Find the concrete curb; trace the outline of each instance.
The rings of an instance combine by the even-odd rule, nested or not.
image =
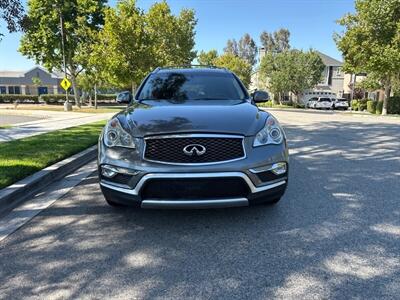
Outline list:
[[[0,215],[11,210],[21,203],[30,198],[55,181],[59,180],[80,167],[96,158],[97,154],[97,144],[83,151],[61,161],[52,165],[21,180],[12,185],[0,190]]]

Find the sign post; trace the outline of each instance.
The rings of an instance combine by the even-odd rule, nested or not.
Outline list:
[[[64,111],[71,111],[72,109],[72,105],[68,100],[68,90],[71,86],[71,83],[66,77],[61,81],[60,86],[65,90],[66,94],[66,100],[64,104]]]

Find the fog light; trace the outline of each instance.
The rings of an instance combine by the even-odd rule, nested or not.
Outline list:
[[[139,172],[140,171],[135,170],[118,167],[116,167],[109,165],[105,165],[101,166],[101,174],[106,177],[109,178],[111,178],[117,175],[118,173],[128,175],[136,176]]]
[[[116,169],[115,168],[111,166],[106,165],[101,167],[102,169],[101,174],[106,177],[108,178],[112,178],[113,177],[118,173]]]
[[[280,162],[272,165],[270,169],[275,175],[281,175],[285,173],[286,173],[287,169],[287,164],[284,162]]]

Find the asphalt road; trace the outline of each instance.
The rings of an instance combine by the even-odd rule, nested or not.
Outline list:
[[[183,211],[157,211],[109,208],[104,202],[94,174],[24,226],[0,243],[0,299],[38,298],[147,298],[188,299],[192,298],[251,299],[400,299],[400,119],[356,116],[318,112],[291,112],[273,111],[285,126],[291,149],[290,183],[286,194],[279,205],[219,210]]]

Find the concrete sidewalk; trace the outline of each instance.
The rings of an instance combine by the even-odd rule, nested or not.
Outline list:
[[[41,111],[27,111],[21,110],[13,111],[2,109],[0,109],[0,117],[12,115],[29,115],[33,117],[42,117],[41,119],[33,121],[18,124],[11,128],[0,130],[0,142],[10,141],[41,134],[56,130],[72,127],[94,122],[109,119],[116,113],[100,113],[96,114],[88,113]]]

